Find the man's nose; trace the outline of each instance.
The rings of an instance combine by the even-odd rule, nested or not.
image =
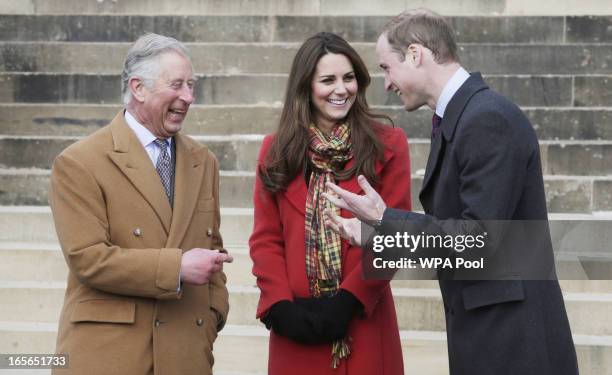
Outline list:
[[[193,87],[190,87],[186,85],[181,89],[181,94],[179,98],[183,101],[190,105],[191,104],[193,103],[195,99],[193,91]]]
[[[386,91],[392,90],[391,89],[391,82],[387,76],[385,74],[384,81],[384,86]]]

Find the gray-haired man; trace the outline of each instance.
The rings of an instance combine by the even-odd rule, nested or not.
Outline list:
[[[207,149],[179,132],[193,98],[194,75],[188,53],[184,46],[174,39],[150,33],[137,40],[128,53],[122,74],[125,109],[120,111],[109,125],[64,150],[54,163],[51,179],[50,202],[60,243],[70,270],[64,304],[60,319],[56,352],[69,354],[69,369],[53,372],[80,374],[212,374],[212,344],[227,318],[229,307],[222,264],[233,259],[222,251],[222,241],[219,233],[218,162]]]

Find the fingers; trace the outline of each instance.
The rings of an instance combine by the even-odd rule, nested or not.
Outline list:
[[[360,187],[361,187],[365,194],[367,196],[375,200],[381,199],[380,198],[380,197],[376,190],[371,186],[367,180],[363,175],[359,175],[358,178],[358,183]]]
[[[335,184],[331,182],[327,182],[326,185],[327,188],[331,190],[335,193],[340,196],[342,196],[343,192],[345,192],[346,191]]]
[[[344,209],[350,210],[348,206],[343,200],[330,194],[324,191],[323,195],[325,198],[337,207]]]
[[[325,220],[324,224],[338,234],[344,239],[354,246],[361,246],[361,222],[356,218],[347,219],[339,216],[330,210],[324,210]]]
[[[205,256],[213,257],[213,262],[218,263],[233,263],[233,257],[227,253],[227,250],[223,249],[219,250],[219,249],[193,248],[195,249],[189,250],[191,251],[195,250],[199,252]]]
[[[329,227],[335,232],[339,234],[340,234],[340,230],[339,225],[341,218],[330,210],[326,209],[325,211],[324,209],[325,220],[324,224]]]
[[[347,203],[351,201],[355,197],[357,197],[357,195],[353,193],[343,189],[337,185],[333,183],[329,182],[327,182],[325,186],[339,196],[338,197],[343,201]],[[331,195],[327,193],[326,193],[323,193],[329,196]]]
[[[214,257],[214,263],[222,266],[224,262],[225,263],[231,263],[233,262],[233,258],[231,255],[223,253],[220,253]]]
[[[339,208],[347,210],[351,212],[355,213],[354,203],[360,196],[345,190],[336,185],[331,182],[326,183],[326,187],[330,189],[333,193],[337,194],[337,197],[332,194],[328,192],[324,192],[323,196]]]
[[[329,227],[343,238],[348,241],[352,243],[354,235],[347,229],[347,224],[349,223],[349,219],[342,218],[330,210],[325,210],[324,213],[326,218],[325,221],[325,225]]]
[[[210,273],[214,273],[218,272],[222,270],[222,263],[213,263],[210,268]]]

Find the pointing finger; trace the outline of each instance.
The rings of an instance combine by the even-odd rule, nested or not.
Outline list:
[[[331,190],[335,193],[341,198],[345,200],[348,196],[352,195],[352,193],[348,191],[343,189],[337,185],[333,183],[327,181],[326,186],[326,187]]]
[[[323,193],[322,193],[325,198],[337,207],[341,208],[342,209],[349,209],[348,205],[340,198],[334,196],[326,192],[325,192]]]

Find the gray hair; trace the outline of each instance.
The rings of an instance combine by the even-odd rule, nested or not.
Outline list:
[[[124,105],[128,105],[132,97],[128,82],[133,77],[138,77],[142,79],[145,86],[149,88],[153,87],[155,81],[159,75],[159,56],[165,53],[172,52],[177,53],[190,60],[190,56],[189,52],[185,46],[174,38],[152,33],[148,33],[137,39],[128,52],[124,62],[122,74],[122,93]]]

